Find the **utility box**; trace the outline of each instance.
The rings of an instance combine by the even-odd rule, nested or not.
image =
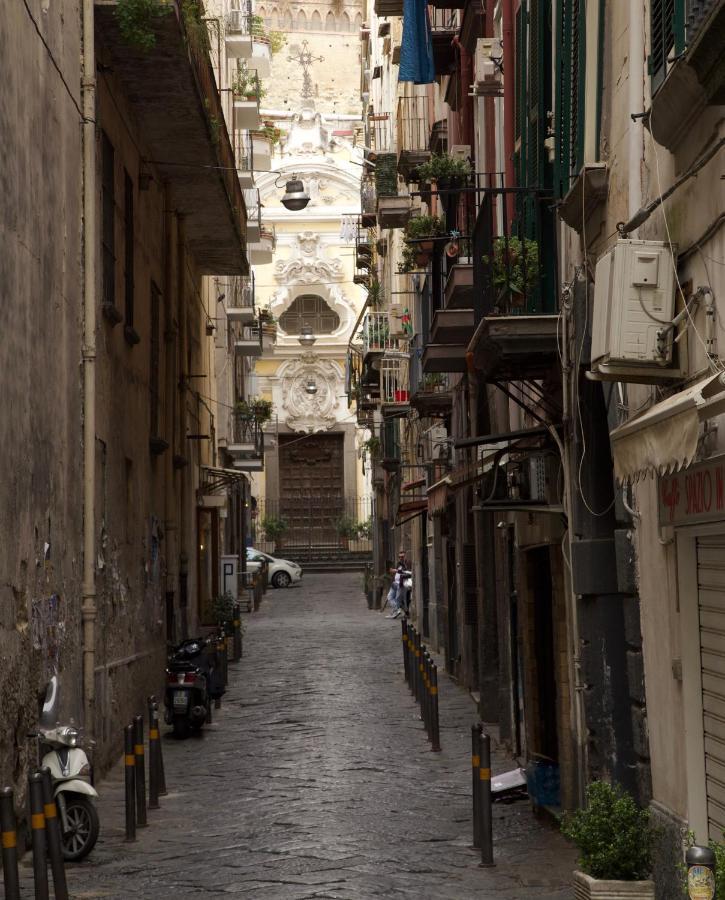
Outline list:
[[[220,558],[220,580],[219,578],[220,592],[222,595],[228,593],[233,597],[234,602],[238,602],[238,587],[239,555],[222,555]]]
[[[615,377],[619,380],[648,380],[648,373],[661,377],[673,363],[673,341],[677,331],[670,325],[675,315],[676,278],[670,246],[664,242],[620,239],[600,258],[596,265],[592,327],[591,370],[595,375]]]
[[[480,95],[497,94],[502,88],[502,74],[500,63],[503,55],[500,40],[489,38],[479,38],[476,43],[474,66],[475,92]]]

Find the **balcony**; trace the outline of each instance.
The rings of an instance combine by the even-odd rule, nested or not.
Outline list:
[[[254,273],[249,276],[236,278],[226,286],[225,308],[228,321],[238,323],[242,325],[252,325],[256,322],[255,305],[255,296]]]
[[[380,398],[383,414],[387,411],[397,412],[402,408],[408,408],[410,403],[409,357],[407,353],[401,353],[393,356],[385,354],[380,361]]]
[[[241,412],[233,411],[231,415],[230,436],[230,441],[227,447],[228,452],[235,458],[260,457],[264,451],[264,435],[259,420]]]
[[[431,31],[435,72],[436,76],[443,76],[451,74],[455,70],[456,60],[456,48],[454,44],[454,39],[457,35],[459,26],[457,13],[449,8],[433,8],[431,12]]]
[[[685,140],[705,107],[725,104],[725,68],[722,64],[722,49],[725,44],[725,0],[687,0],[684,22],[673,21],[670,46],[659,48],[659,68],[652,75],[653,95],[649,115],[644,121],[657,142],[673,151]],[[675,17],[675,12],[666,13]]]
[[[397,127],[398,171],[404,178],[409,179],[417,167],[430,159],[428,116],[428,100],[426,96],[411,96],[398,98],[397,117],[396,121]]]
[[[255,183],[254,178],[252,153],[253,155],[253,148],[251,136],[249,130],[239,129],[233,130],[233,137],[234,141],[233,146],[238,178],[240,185],[243,190],[253,188]]]
[[[446,373],[423,373],[422,365],[416,354],[411,354],[411,370],[410,385],[411,397],[410,404],[412,408],[416,409],[421,417],[436,418],[445,417],[451,413],[452,405],[452,380],[450,375]]]
[[[476,331],[471,343],[476,368],[490,381],[511,381],[544,378],[557,360],[558,309],[554,280],[554,255],[551,198],[531,189],[495,189],[485,191],[475,222],[472,245]]]
[[[383,353],[387,351],[400,351],[405,345],[405,340],[391,334],[391,328],[388,312],[370,311],[365,314],[362,325],[362,336],[363,352],[366,356],[372,353]]]
[[[257,265],[272,263],[276,244],[276,234],[273,227],[262,224],[260,230],[260,235],[258,240],[253,242],[251,240],[248,246],[250,262]]]
[[[376,194],[374,178],[367,174],[362,177],[361,182],[360,194],[361,198],[361,224],[365,227],[373,227],[376,223]]]
[[[229,58],[246,60],[249,68],[256,70],[260,75],[265,76],[269,75],[271,70],[271,54],[270,39],[264,28],[263,20],[258,16],[252,15],[250,9],[237,9],[230,11],[226,18],[224,36],[226,51]]]
[[[259,100],[258,96],[247,95],[237,92],[233,93],[233,121],[235,129],[239,129],[254,130],[259,128],[260,121],[259,108]]]
[[[403,16],[403,0],[374,0],[374,8],[376,15],[380,17],[393,16]]]
[[[234,338],[234,350],[238,355],[246,357],[260,357],[263,351],[262,330],[257,323],[249,325],[243,325],[238,331]]]
[[[99,36],[98,63],[120,82],[141,135],[145,153],[150,159],[170,162],[154,162],[154,171],[168,188],[168,205],[184,217],[187,242],[202,274],[228,275],[247,274],[248,266],[244,251],[246,213],[231,145],[208,51],[196,34],[188,30],[178,0],[172,0],[163,7],[163,13],[149,22],[156,43],[152,53],[130,46],[121,33],[116,13],[117,3],[106,1],[95,5],[96,27]],[[206,167],[213,175],[199,176],[200,167]]]
[[[260,240],[262,227],[261,210],[261,205],[258,188],[255,187],[244,190],[244,194],[247,211],[247,234],[248,246]]]
[[[270,172],[272,167],[273,145],[273,139],[263,130],[251,131],[252,151],[252,163],[253,171],[258,172]]]

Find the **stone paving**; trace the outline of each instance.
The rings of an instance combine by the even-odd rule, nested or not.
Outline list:
[[[367,610],[356,574],[307,575],[301,587],[268,592],[260,611],[249,618],[242,662],[230,666],[230,685],[223,706],[201,736],[183,741],[164,738],[164,756],[169,792],[134,844],[124,844],[122,770],[119,764],[100,785],[101,839],[87,861],[67,868],[72,898],[167,898],[245,896],[259,900],[410,898],[437,900],[476,898],[570,900],[574,853],[553,828],[533,817],[527,801],[494,806],[495,868],[478,868],[478,852],[471,849],[470,790],[470,729],[474,707],[468,695],[443,676],[440,680],[441,754],[432,754],[403,676],[399,623]],[[509,769],[512,763],[497,751],[493,772]],[[25,857],[23,880],[29,897],[29,858]]]

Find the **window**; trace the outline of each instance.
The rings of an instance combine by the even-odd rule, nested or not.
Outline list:
[[[331,11],[327,13],[325,25],[325,30],[329,32],[333,32],[336,30],[336,26],[335,17]]]
[[[315,335],[330,334],[340,326],[340,319],[338,315],[325,301],[322,297],[315,295],[302,295],[294,300],[286,312],[281,316],[279,326],[286,334],[295,335],[300,333],[303,325],[310,325]]]
[[[102,132],[102,235],[102,301],[105,306],[113,307],[115,303],[115,156],[114,149],[106,133]]]
[[[651,52],[648,62],[652,93],[654,93],[663,82],[672,64],[672,55],[678,55],[683,52],[685,45],[685,0],[651,0],[650,7]]]
[[[584,164],[586,52],[586,4],[580,0],[560,0],[557,11],[556,96],[555,158],[554,169],[555,192],[558,197],[564,197]]]
[[[134,194],[134,188],[132,179],[124,169],[124,267],[125,335],[129,343],[137,343],[138,337],[134,329]]]
[[[322,19],[320,14],[318,10],[314,10],[311,17],[311,23],[310,28],[314,31],[322,31]]]
[[[304,10],[300,10],[298,14],[297,21],[297,31],[307,31],[307,18]]]
[[[159,374],[160,356],[160,292],[155,283],[151,280],[150,289],[150,316],[151,320],[150,339],[149,399],[150,415],[150,437],[158,437],[160,433],[159,413],[160,403],[160,378]]]

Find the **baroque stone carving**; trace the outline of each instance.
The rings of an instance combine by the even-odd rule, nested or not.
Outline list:
[[[311,284],[333,280],[340,281],[344,280],[344,271],[342,261],[338,259],[323,259],[320,243],[320,235],[309,231],[296,235],[290,259],[275,261],[273,273],[278,282]]]
[[[296,432],[315,433],[328,430],[336,424],[337,418],[335,412],[339,405],[338,396],[342,391],[342,381],[336,367],[332,362],[320,358],[312,351],[306,351],[301,357],[283,365],[280,371],[283,401],[282,406],[286,413],[286,424]],[[306,386],[312,380],[318,390],[313,394],[307,393]]]

